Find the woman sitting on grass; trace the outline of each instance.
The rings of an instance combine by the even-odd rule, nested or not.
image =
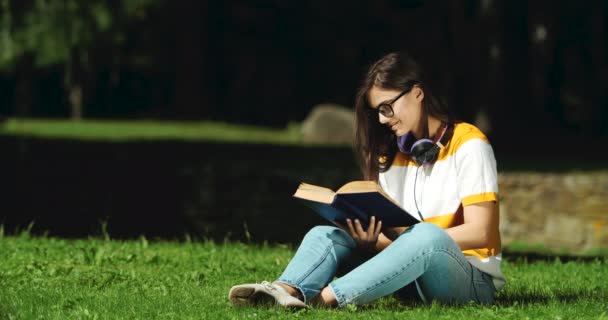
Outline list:
[[[496,163],[492,148],[484,134],[472,124],[453,121],[447,109],[433,94],[418,64],[405,53],[390,53],[371,66],[356,97],[356,145],[366,179],[375,181],[407,211],[417,213],[423,221],[409,228],[385,228],[373,218],[365,231],[358,220],[348,221],[346,226],[316,226],[307,233],[293,258],[279,278],[271,283],[237,285],[231,288],[228,299],[234,304],[254,304],[269,300],[290,308],[306,307],[308,303],[342,307],[349,304],[363,304],[396,292],[398,297],[448,303],[493,303],[495,292],[505,284],[505,278],[501,271],[501,249],[499,229],[498,194]]]

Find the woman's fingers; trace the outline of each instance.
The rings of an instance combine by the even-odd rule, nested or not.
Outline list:
[[[370,219],[369,225],[367,231],[367,238],[371,240],[374,234],[376,222],[375,220],[375,216],[372,216]]]
[[[354,229],[352,221],[349,219],[347,219],[348,230],[350,234],[355,240],[358,239],[358,236]]]
[[[366,232],[364,231],[360,222],[359,219],[355,219],[355,230],[357,231],[359,238],[363,239],[367,239],[366,234]]]
[[[367,235],[370,242],[376,242],[381,232],[382,225],[381,221],[376,221],[375,216],[372,216],[370,220],[370,224],[367,231]]]
[[[374,247],[378,239],[379,235],[382,231],[382,225],[381,221],[376,222],[375,217],[371,217],[369,226],[368,226],[367,230],[364,230],[362,225],[357,218],[354,222],[350,219],[345,220],[347,224],[347,228],[348,229],[344,228],[351,236],[357,243],[361,248],[369,249]]]
[[[377,239],[382,230],[381,231],[382,227],[382,221],[378,221],[374,235],[374,239]]]
[[[370,241],[376,241],[379,236],[379,235],[382,231],[382,221],[377,221],[377,223],[374,215],[370,219],[370,224],[367,231],[367,236]]]

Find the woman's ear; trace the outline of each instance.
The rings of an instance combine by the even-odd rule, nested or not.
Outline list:
[[[421,87],[417,85],[413,87],[414,93],[414,95],[417,101],[422,101],[424,97],[424,93]]]

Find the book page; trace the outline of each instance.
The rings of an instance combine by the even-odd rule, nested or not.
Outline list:
[[[380,186],[376,183],[372,181],[353,181],[347,183],[338,189],[336,193],[353,193],[368,192],[372,192],[381,191]]]
[[[310,184],[306,183],[300,183],[298,189],[309,190],[314,190],[322,192],[331,193],[333,194],[334,192],[333,190],[328,188]]]
[[[379,184],[373,181],[353,181],[348,183],[347,183],[337,190],[336,193],[340,194],[341,193],[356,193],[375,192],[379,193],[392,202],[397,205],[400,206],[398,203],[387,194],[384,191]]]
[[[301,183],[296,191],[293,196],[298,198],[310,200],[319,202],[328,203],[332,203],[335,195],[334,191],[328,188],[313,185],[304,183]]]

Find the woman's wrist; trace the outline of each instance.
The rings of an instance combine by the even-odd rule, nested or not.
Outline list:
[[[399,237],[399,235],[404,232],[406,228],[404,227],[394,227],[392,228],[387,228],[383,229],[383,232],[387,238],[393,241]]]

